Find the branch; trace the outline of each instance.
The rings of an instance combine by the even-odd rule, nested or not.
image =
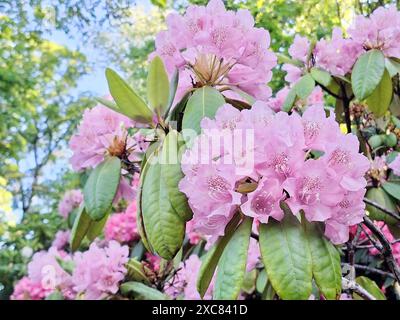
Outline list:
[[[367,217],[365,215],[364,219],[364,223],[378,239],[382,246],[381,254],[382,254],[390,270],[393,274],[398,282],[400,282],[400,269],[396,262],[396,261],[393,255],[391,245],[379,228]]]
[[[393,218],[400,222],[400,216],[396,213],[380,205],[380,204],[370,200],[371,199],[365,198],[364,197],[364,202],[376,208],[389,215]]]
[[[359,270],[362,270],[377,274],[387,277],[391,277],[391,278],[395,279],[395,277],[392,273],[388,272],[375,268],[363,265],[357,264],[355,264],[354,267]]]
[[[377,299],[366,290],[354,281],[351,281],[345,278],[342,278],[342,286],[344,290],[350,290],[356,293],[366,300],[375,300]]]

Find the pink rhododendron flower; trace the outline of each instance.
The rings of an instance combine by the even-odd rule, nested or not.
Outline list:
[[[310,41],[305,37],[299,36],[301,35],[296,35],[291,46],[290,47],[288,51],[292,58],[299,60],[304,63],[306,62],[307,57],[310,45]]]
[[[13,293],[10,297],[11,300],[43,300],[51,291],[47,290],[43,288],[40,282],[34,282],[28,277],[24,277],[15,284]]]
[[[331,39],[322,39],[317,42],[308,61],[307,58],[311,44],[309,40],[302,36],[296,35],[293,43],[288,50],[291,57],[304,65],[304,68],[297,65],[288,64],[284,64],[282,69],[287,72],[285,80],[293,85],[305,72],[305,67],[309,68],[316,67],[326,71],[333,75],[343,76],[350,72],[356,60],[362,52],[362,46],[354,40],[343,38],[342,31],[338,28],[334,28]]]
[[[97,106],[92,109],[85,110],[82,120],[78,128],[78,133],[71,138],[69,145],[74,154],[71,159],[71,163],[74,170],[77,171],[88,168],[93,168],[103,161],[106,155],[114,155],[118,156],[129,150],[133,151],[136,145],[135,140],[127,134],[127,129],[134,126],[134,122],[125,116],[118,113],[106,107],[101,106]],[[128,152],[129,156],[134,152]]]
[[[283,217],[283,212],[279,205],[280,201],[284,198],[282,185],[278,180],[274,179],[264,179],[259,182],[258,187],[254,192],[248,194],[248,199],[241,207],[242,212],[246,215],[255,218],[259,221],[263,223],[267,223],[270,216],[271,217],[280,221]]]
[[[199,243],[202,238],[202,235],[198,232],[196,232],[193,224],[193,220],[191,220],[186,223],[186,234],[189,240],[190,244],[195,245]]]
[[[357,191],[366,187],[366,181],[364,177],[365,172],[368,171],[370,164],[368,160],[365,156],[358,152],[359,148],[359,142],[356,136],[351,134],[346,135],[339,135],[334,143],[327,144],[326,153],[323,158],[327,163],[331,177],[339,182],[341,187],[342,187],[346,190],[353,191]]]
[[[333,112],[332,111],[327,119],[325,109],[314,105],[307,108],[303,114],[302,119],[304,129],[305,145],[310,149],[322,151],[326,151],[327,142],[338,137],[340,131],[338,123],[335,120]]]
[[[162,58],[170,77],[177,67],[180,73],[179,82],[176,100],[180,99],[192,86],[192,82],[204,85],[214,85],[219,86],[234,85],[261,100],[267,99],[271,95],[271,90],[266,84],[270,81],[272,74],[271,70],[276,64],[276,56],[269,50],[270,38],[268,31],[254,27],[254,20],[249,11],[240,9],[236,12],[226,10],[221,0],[211,0],[207,6],[189,6],[186,12],[183,16],[173,13],[166,18],[168,29],[159,33],[156,37],[156,50],[150,57],[158,55]]]
[[[296,173],[294,177],[286,180],[283,185],[284,189],[289,192],[290,198],[286,201],[293,212],[305,211],[306,217],[309,221],[324,221],[330,218],[332,214],[332,207],[343,199],[343,192],[339,185],[333,183],[327,172],[327,168],[322,161],[318,159],[319,160],[309,160],[305,162],[301,170]]]
[[[72,258],[62,251],[58,251],[55,247],[51,247],[48,251],[41,251],[34,254],[32,260],[28,265],[28,276],[33,282],[40,283],[43,288],[49,291],[54,291],[57,289],[66,296],[70,296],[71,284],[71,276],[59,264],[58,259],[69,263]]]
[[[174,276],[164,287],[165,292],[170,296],[175,299],[182,296],[186,300],[201,300],[200,294],[198,293],[196,285],[199,272],[201,264],[201,261],[197,255],[191,255],[188,259],[180,263],[177,273]],[[204,300],[208,300],[212,299],[212,292],[214,283],[214,279],[213,279],[203,298]]]
[[[74,153],[71,159],[72,166],[75,171],[79,171],[89,168],[94,168],[104,160],[106,156],[126,157],[131,161],[139,160],[138,155],[146,150],[148,143],[144,143],[142,134],[139,132],[132,136],[128,135],[128,129],[134,127],[135,123],[127,117],[105,107],[101,106],[97,106],[92,109],[85,110],[82,120],[78,128],[78,133],[72,137],[69,144],[71,149]],[[135,196],[135,191],[126,178],[122,176],[116,195],[114,199],[114,203],[123,198],[130,202]]]
[[[343,243],[348,241],[349,237],[349,227],[357,224],[363,221],[363,218],[365,214],[365,205],[363,201],[365,193],[365,188],[355,192],[346,192],[342,200],[335,206],[333,215],[326,221],[325,235],[335,244]]]
[[[322,39],[318,41],[314,49],[315,63],[316,66],[334,75],[338,75],[343,76],[349,72],[350,72],[356,60],[361,53],[362,47],[352,40],[343,38],[341,28],[334,28],[332,35],[331,40]]]
[[[82,190],[76,189],[78,190],[70,190],[65,193],[62,200],[60,202],[58,208],[59,213],[65,218],[68,218],[68,215],[76,208],[78,208],[83,201],[83,195],[81,191]]]
[[[70,235],[70,231],[68,230],[61,230],[57,232],[51,246],[57,249],[57,250],[61,250],[65,248],[69,243]]]
[[[110,241],[107,247],[103,248],[98,247],[97,243],[92,243],[86,252],[77,252],[74,257],[75,268],[72,276],[73,290],[77,292],[78,296],[83,295],[84,299],[91,300],[103,299],[110,295],[115,294],[119,289],[119,284],[124,278],[127,271],[125,265],[128,261],[129,257],[129,250],[127,246],[121,246],[117,241]]]
[[[369,161],[359,152],[359,144],[356,136],[351,134],[344,135],[335,121],[332,113],[326,114],[323,106],[313,105],[308,107],[303,114],[279,112],[274,114],[265,102],[257,102],[252,109],[239,111],[226,104],[218,110],[214,120],[205,118],[201,123],[203,133],[196,138],[191,148],[187,149],[182,158],[183,162],[182,167],[185,176],[180,183],[180,190],[186,194],[194,215],[190,223],[190,231],[204,235],[210,244],[224,233],[227,224],[239,207],[243,214],[254,218],[261,223],[267,223],[270,217],[280,221],[284,214],[280,207],[280,202],[285,201],[295,215],[302,209],[308,221],[319,221],[327,223],[325,233],[335,244],[345,242],[349,233],[349,227],[360,222],[364,214],[364,206],[363,199],[366,183],[364,176],[369,167]],[[231,150],[242,146],[243,140],[234,140],[245,135],[246,130],[251,130],[252,137],[257,142],[238,151]],[[225,138],[228,143],[211,148],[212,139],[219,136]],[[252,166],[247,172],[243,171],[242,159],[246,159]],[[321,155],[315,159],[309,156],[311,151],[320,151]],[[255,188],[245,192],[247,183],[255,184]],[[241,157],[231,156],[239,153]]]
[[[136,221],[136,203],[134,200],[128,207],[125,212],[112,214],[108,219],[105,226],[104,232],[106,240],[115,240],[121,243],[128,243],[135,240],[139,238]]]
[[[397,10],[396,5],[392,5],[386,8],[382,6],[376,9],[368,18],[361,15],[357,16],[352,26],[347,30],[351,38],[362,47],[367,50],[372,49],[376,49],[380,50],[388,57],[393,57],[400,58],[400,12]]]
[[[154,254],[147,252],[145,254],[146,259],[149,264],[151,269],[154,271],[159,271],[160,267],[161,259],[160,257]]]
[[[389,163],[388,167],[393,170],[393,173],[398,176],[400,176],[400,157],[398,154],[395,159],[391,162]]]

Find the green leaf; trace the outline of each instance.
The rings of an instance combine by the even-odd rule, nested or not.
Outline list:
[[[373,150],[381,146],[383,143],[384,142],[382,136],[380,135],[373,135],[368,139],[368,143]]]
[[[170,93],[170,88],[168,76],[164,66],[164,64],[160,57],[157,56],[153,58],[150,64],[149,71],[147,79],[147,94],[149,103],[151,108],[161,115],[167,107],[169,99]]]
[[[167,3],[167,0],[151,0],[151,2],[152,4],[161,8],[165,8]]]
[[[236,213],[228,224],[225,230],[224,236],[219,239],[203,258],[198,277],[197,282],[197,289],[201,297],[203,298],[206,292],[213,277],[215,270],[222,255],[226,246],[232,237],[235,230],[240,220],[240,214]]]
[[[182,127],[184,129],[190,129],[194,130],[199,134],[201,130],[200,125],[201,120],[206,117],[213,119],[219,107],[225,103],[225,100],[221,93],[215,89],[207,86],[206,86],[199,89],[197,89],[189,99],[187,103],[183,118]]]
[[[171,260],[179,250],[182,244],[185,234],[185,223],[175,210],[169,199],[166,181],[161,177],[162,166],[159,160],[159,151],[155,151],[151,162],[147,160],[145,175],[142,186],[140,202],[140,209],[143,221],[144,230],[151,247],[158,255],[167,260]]]
[[[305,75],[299,80],[296,83],[293,88],[298,96],[302,99],[307,99],[313,90],[315,86],[315,81],[312,76],[309,73]]]
[[[400,74],[400,63],[394,60],[389,58],[385,58],[385,63],[386,69],[391,77],[395,76],[396,74]]]
[[[147,277],[144,271],[144,266],[137,260],[133,258],[128,261],[128,262],[126,266],[127,268],[127,274],[129,278],[133,280],[150,284],[150,280]]]
[[[312,270],[315,281],[320,290],[327,300],[332,300],[337,299],[341,292],[341,274],[340,255],[337,249],[333,246],[331,242],[326,239],[315,223],[308,223],[305,219],[303,224],[305,228],[312,259]]]
[[[132,281],[124,283],[120,286],[121,293],[124,295],[132,294],[136,300],[168,300],[169,298],[164,294],[159,291],[140,282]]]
[[[268,276],[268,278],[279,297],[285,300],[305,300],[309,298],[312,288],[312,258],[307,241],[307,237],[304,230],[297,219],[289,210],[285,209],[285,216],[283,220],[279,222],[271,219],[267,224],[261,224],[259,237],[260,249],[262,257]]]
[[[177,69],[176,68],[172,76],[169,87],[169,95],[168,102],[167,107],[168,105],[168,111],[165,113],[169,113],[168,112],[172,106],[172,105],[174,101],[178,85],[179,81],[179,70]],[[166,115],[165,116],[166,118]]]
[[[48,295],[45,299],[46,300],[64,300],[64,295],[63,297],[62,293],[57,290],[58,291],[55,291]]]
[[[365,289],[378,300],[386,300],[386,298],[375,282],[368,278],[364,276],[362,276],[356,278],[356,282],[362,287]]]
[[[296,100],[296,96],[297,97],[295,89],[291,89],[286,97],[283,105],[282,108],[283,111],[288,112],[291,110]]]
[[[108,219],[109,215],[108,213],[105,217],[99,221],[93,221],[91,222],[86,235],[90,242],[91,242],[96,239],[100,234],[101,236],[104,227]]]
[[[381,80],[379,84],[372,93],[367,99],[366,101],[368,105],[368,109],[375,114],[376,117],[380,117],[384,115],[388,109],[392,99],[393,91],[392,81],[389,73],[385,70]]]
[[[101,104],[116,112],[123,114],[127,116],[129,116],[123,112],[114,102],[100,97],[96,97],[95,100]]]
[[[262,269],[259,273],[256,282],[256,289],[259,293],[263,293],[264,290],[266,286],[268,281],[268,277],[266,272],[265,269]]]
[[[391,133],[384,135],[384,139],[383,140],[386,146],[390,147],[391,148],[395,147],[397,144],[397,136],[393,132],[389,132]]]
[[[292,59],[285,55],[281,53],[275,53],[278,59],[278,63],[280,63],[285,64],[283,63],[291,64],[298,67],[302,68],[304,65],[304,63],[302,61],[294,59]]]
[[[70,241],[71,251],[76,251],[79,247],[86,234],[92,220],[86,212],[85,209],[84,205],[81,205],[78,210],[77,215],[75,219],[74,224],[71,231]]]
[[[69,228],[72,229],[75,220],[79,210],[80,210],[79,206],[78,208],[73,209],[69,214],[67,219],[68,225]]]
[[[383,207],[394,212],[398,212],[394,202],[391,198],[385,191],[384,189],[380,188],[371,188],[366,192],[366,197],[372,201],[377,203]],[[369,213],[369,217],[374,220],[384,221],[389,224],[394,224],[398,221],[392,217],[380,210],[371,205],[367,204],[366,209]]]
[[[106,71],[106,76],[110,92],[115,101],[118,108],[119,112],[139,122],[146,123],[151,123],[153,115],[151,111],[144,102],[130,87],[116,72],[111,69],[107,68]]]
[[[327,87],[331,84],[332,78],[330,74],[327,71],[319,69],[320,68],[313,67],[310,72],[311,74],[311,75],[315,81],[324,86]]]
[[[115,157],[108,158],[94,169],[91,173],[84,187],[84,197],[85,207],[88,214],[92,219],[98,221],[103,219],[111,210],[113,200],[117,191],[120,180],[121,166],[121,162],[119,158]]]
[[[250,238],[253,219],[246,217],[236,230],[226,247],[220,260],[218,266],[215,285],[213,292],[213,298],[216,300],[232,300],[236,299],[240,292],[243,282],[246,269],[246,265]]]
[[[180,181],[184,176],[181,169],[181,156],[185,148],[185,143],[181,135],[175,130],[170,130],[165,139],[163,145],[160,159],[161,163],[161,179],[165,181],[168,196],[172,206],[178,215],[185,221],[191,220],[193,214],[188,204],[188,200],[185,194],[180,191],[178,186]]]
[[[152,159],[152,157],[156,154],[152,153],[148,155],[146,153],[141,165],[141,172],[139,180],[139,184],[137,194],[137,225],[139,234],[143,243],[143,244],[148,251],[152,252],[154,251],[151,246],[148,240],[146,232],[144,227],[143,218],[142,212],[143,212],[142,206],[143,190],[144,180],[146,176],[147,170],[148,169],[147,160]]]
[[[363,100],[370,96],[381,81],[385,70],[385,60],[384,56],[382,52],[374,49],[367,52],[360,56],[354,66],[352,74],[352,85],[353,91],[355,95],[358,100]]]
[[[382,188],[389,194],[393,197],[398,200],[400,200],[400,185],[399,183],[391,182],[386,182],[382,184]]]

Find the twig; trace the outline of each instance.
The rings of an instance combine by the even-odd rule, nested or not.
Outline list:
[[[366,300],[375,300],[377,299],[366,290],[354,281],[351,281],[345,278],[342,278],[342,286],[344,290],[350,290],[356,293]]]
[[[382,254],[390,270],[394,275],[397,281],[400,282],[400,269],[396,262],[396,261],[393,255],[391,245],[379,228],[367,217],[365,215],[364,219],[364,223],[378,239],[382,246],[381,254]]]
[[[377,274],[387,277],[391,277],[391,278],[395,279],[395,277],[392,273],[388,272],[375,268],[363,265],[357,264],[355,264],[354,267],[359,270],[362,270]]]
[[[364,202],[376,208],[389,215],[393,218],[399,221],[400,223],[400,216],[396,213],[386,208],[375,202],[370,200],[371,199],[365,198],[364,197]]]

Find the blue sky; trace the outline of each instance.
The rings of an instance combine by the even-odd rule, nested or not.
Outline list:
[[[96,48],[90,43],[83,43],[78,34],[77,35],[67,36],[64,32],[55,30],[52,33],[47,35],[46,38],[74,50],[79,50],[85,54],[88,60],[93,64],[93,68],[90,73],[79,80],[78,87],[73,92],[77,94],[88,91],[92,93],[96,96],[102,96],[108,93],[107,83],[104,74],[104,64],[96,63],[103,54],[100,50]],[[149,8],[152,6],[150,0],[137,0],[135,4]]]

